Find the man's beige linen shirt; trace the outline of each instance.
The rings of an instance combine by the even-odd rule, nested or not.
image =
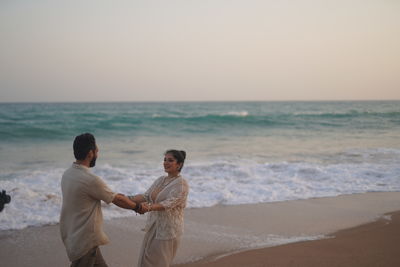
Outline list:
[[[107,186],[101,178],[91,173],[89,168],[75,163],[65,171],[62,177],[61,184],[63,199],[62,208],[60,218],[60,229],[62,240],[66,248],[69,259],[73,261],[78,259],[85,255],[88,251],[94,247],[105,244],[109,242],[108,238],[103,231],[103,219],[101,207],[101,199],[108,204],[113,201],[116,194]]]

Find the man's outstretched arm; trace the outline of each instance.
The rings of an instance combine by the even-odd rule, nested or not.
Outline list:
[[[126,196],[122,194],[116,194],[112,202],[114,204],[118,206],[119,207],[126,209],[130,209],[134,210],[136,207],[136,203],[132,201]]]

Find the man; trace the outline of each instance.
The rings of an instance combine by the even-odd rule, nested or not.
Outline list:
[[[103,231],[102,227],[103,221],[101,206],[101,200],[107,203],[112,203],[122,208],[129,209],[135,209],[137,205],[124,195],[115,193],[109,188],[101,178],[92,173],[89,168],[94,167],[98,154],[98,148],[94,136],[89,133],[85,133],[76,137],[73,144],[74,155],[76,160],[69,169],[65,171],[62,177],[61,184],[63,199],[62,208],[60,218],[60,230],[62,239],[67,251],[68,256],[71,262],[71,267],[94,266],[106,267],[107,266],[100,252],[99,246],[109,242],[108,238]]]

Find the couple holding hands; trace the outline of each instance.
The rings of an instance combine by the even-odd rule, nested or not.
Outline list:
[[[94,136],[90,132],[76,137],[73,145],[75,161],[70,168],[65,171],[62,177],[61,185],[63,200],[60,218],[60,229],[62,240],[66,248],[72,267],[91,266],[107,267],[98,247],[109,242],[108,238],[103,231],[103,218],[101,208],[101,201],[114,204],[122,208],[135,210],[139,214],[148,213],[144,237],[138,261],[138,267],[163,266],[170,266],[178,248],[183,230],[183,210],[186,204],[189,187],[187,182],[180,174],[186,155],[185,151],[171,150],[166,151],[164,155],[164,169],[167,174],[156,179],[145,193],[132,196],[126,196],[112,191],[101,178],[91,172],[90,168],[95,166],[98,150]]]

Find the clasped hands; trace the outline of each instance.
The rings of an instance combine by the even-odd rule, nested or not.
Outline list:
[[[142,203],[137,203],[136,208],[134,210],[135,212],[140,214],[144,214],[152,210],[152,204],[147,202],[140,202]]]

